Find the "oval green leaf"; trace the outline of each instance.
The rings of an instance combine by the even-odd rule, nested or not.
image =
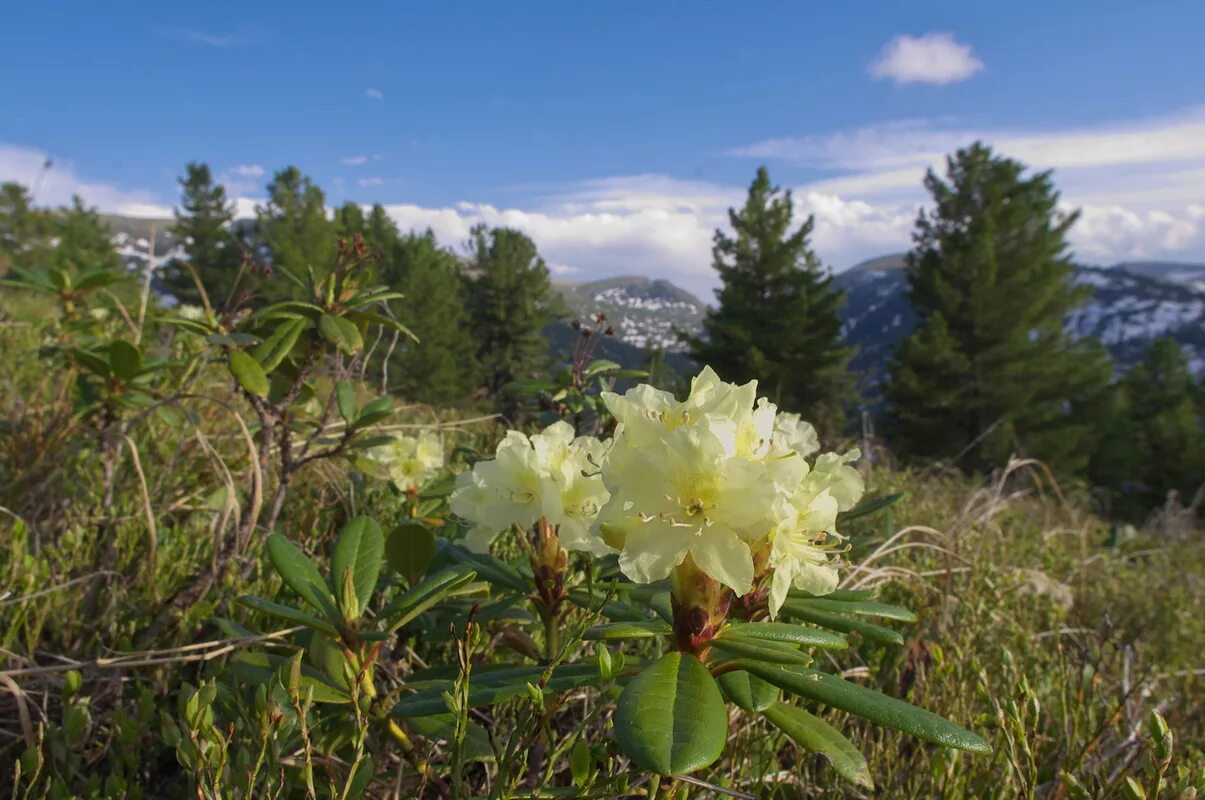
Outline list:
[[[779,700],[781,689],[744,671],[733,671],[724,673],[716,678],[726,698],[744,710],[754,712],[763,711]]]
[[[436,538],[434,532],[425,526],[417,523],[407,523],[396,527],[389,536],[385,546],[385,554],[387,563],[405,579],[410,586],[415,585],[436,555]]]
[[[363,340],[359,330],[354,323],[342,317],[336,317],[329,314],[323,314],[319,321],[319,331],[324,338],[341,351],[348,355],[353,355],[363,347]]]
[[[735,663],[752,674],[778,686],[786,691],[860,716],[882,725],[900,730],[927,741],[953,748],[982,753],[991,752],[988,743],[978,736],[931,712],[894,698],[808,667],[767,664],[743,659]]]
[[[354,607],[343,608],[344,612],[349,618],[356,618],[364,611],[375,589],[383,561],[384,537],[379,525],[370,517],[362,516],[354,519],[345,525],[338,536],[332,557],[332,574],[336,585],[342,585],[346,573],[350,571],[355,597],[348,599],[354,602]]]
[[[845,601],[832,599],[825,597],[791,600],[797,607],[811,608],[820,611],[861,616],[876,617],[910,623],[914,623],[918,620],[916,614],[908,609],[898,606],[876,602],[864,601]]]
[[[282,321],[265,340],[252,351],[252,355],[261,365],[265,372],[272,372],[291,351],[308,323],[304,318],[293,318]]]
[[[264,370],[252,356],[242,351],[236,350],[229,353],[228,368],[242,389],[255,396],[266,398],[269,392],[269,382]]]
[[[334,611],[333,596],[314,563],[295,545],[282,534],[274,533],[267,538],[266,547],[268,556],[274,568],[289,587],[314,608],[329,614]]]
[[[663,635],[668,635],[672,633],[672,628],[661,619],[652,620],[610,623],[591,627],[584,632],[583,639],[599,641],[652,638]]]
[[[867,789],[873,789],[874,785],[867,762],[863,756],[852,743],[831,725],[801,708],[779,702],[764,710],[765,717],[804,750],[820,753],[830,761],[839,775],[847,781]]]
[[[357,400],[354,386],[349,381],[338,381],[335,386],[336,402],[340,415],[348,425],[353,423],[357,416]]]
[[[845,633],[856,631],[868,640],[884,644],[903,645],[903,637],[896,631],[855,618],[819,610],[802,604],[802,601],[787,600],[780,611],[785,615]]]
[[[142,354],[138,347],[123,340],[118,340],[110,343],[108,360],[113,374],[122,381],[129,381],[136,377],[142,370]]]
[[[685,774],[709,766],[721,756],[727,736],[727,712],[719,687],[709,671],[693,655],[670,651],[627,683],[620,696],[614,716],[615,734],[622,751],[639,766],[661,775]]]
[[[712,646],[732,656],[747,658],[770,663],[793,664],[809,664],[813,661],[809,655],[798,650],[796,645],[739,637],[730,635],[711,640]]]

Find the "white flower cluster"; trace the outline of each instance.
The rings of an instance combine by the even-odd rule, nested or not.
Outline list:
[[[838,584],[834,548],[841,541],[835,527],[837,513],[853,507],[863,493],[862,477],[850,464],[860,453],[821,454],[810,465],[806,458],[820,449],[814,428],[794,414],[781,413],[764,398],[756,401],[756,381],[740,386],[722,381],[707,367],[693,381],[686,401],[644,384],[623,394],[603,393],[603,401],[620,424],[610,447],[590,437],[573,438],[571,427],[562,422],[530,438],[511,430],[492,461],[481,462],[459,478],[451,510],[474,523],[469,545],[483,549],[498,532],[515,524],[526,528],[542,517],[560,528],[563,547],[597,553],[617,550],[622,572],[637,583],[664,579],[689,557],[697,568],[742,596],[754,587],[754,554],[765,555],[773,572],[768,599],[771,615],[777,612],[792,586],[817,594],[830,593]]]
[[[467,544],[472,549],[484,552],[498,534],[514,525],[529,529],[541,518],[558,527],[559,542],[567,549],[604,555],[609,549],[591,530],[600,509],[610,497],[599,473],[606,451],[605,445],[594,437],[575,437],[573,427],[565,422],[556,422],[541,433],[529,437],[517,431],[509,431],[498,447],[495,459],[478,462],[472,470],[459,476],[449,503],[453,512],[474,524],[468,535]]]
[[[425,431],[417,436],[396,435],[391,442],[367,449],[355,465],[368,476],[381,480],[393,482],[401,491],[414,491],[429,481],[444,467],[444,449],[440,438],[435,432]]]

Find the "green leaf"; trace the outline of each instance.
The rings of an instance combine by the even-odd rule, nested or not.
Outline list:
[[[826,757],[840,776],[849,782],[867,789],[873,789],[874,785],[866,760],[853,744],[836,729],[823,720],[798,707],[779,702],[765,709],[764,716],[804,750],[820,753]]]
[[[266,549],[270,560],[274,568],[289,587],[314,608],[330,614],[337,619],[337,614],[331,614],[334,610],[334,599],[325,581],[312,561],[295,545],[282,534],[274,533],[267,538]]]
[[[672,633],[672,628],[661,619],[644,621],[618,622],[594,626],[586,630],[583,635],[584,640],[614,640],[652,638],[663,635],[668,635]]]
[[[319,331],[324,338],[342,352],[348,355],[353,355],[363,347],[363,339],[357,327],[351,321],[341,317],[336,317],[329,314],[323,314],[319,320]]]
[[[343,609],[348,618],[356,618],[364,611],[375,589],[382,564],[384,547],[384,538],[378,523],[370,517],[362,516],[354,519],[345,525],[338,536],[332,556],[332,574],[340,583],[347,571],[351,570],[355,606]]]
[[[340,381],[336,383],[335,390],[337,406],[341,417],[350,425],[355,421],[357,414],[357,405],[355,388],[349,381]]]
[[[252,355],[261,365],[265,372],[271,372],[286,358],[295,345],[308,323],[305,319],[293,318],[281,322],[264,341],[252,351]]]
[[[237,350],[230,352],[228,362],[229,370],[243,389],[250,394],[263,398],[267,398],[269,391],[269,381],[261,365],[250,355],[242,351]]]
[[[851,601],[873,601],[876,597],[876,592],[865,590],[850,590],[838,589],[824,595],[817,595],[799,589],[791,588],[788,593],[788,597],[792,599],[811,599],[819,597],[830,600]]]
[[[842,513],[839,517],[840,521],[844,522],[874,513],[895,504],[904,497],[903,493],[894,493],[881,497],[867,498],[852,509]]]
[[[238,599],[239,603],[245,607],[281,618],[326,633],[331,636],[338,637],[338,631],[326,621],[306,612],[252,595],[245,595]]]
[[[406,580],[408,585],[415,585],[436,555],[436,538],[434,532],[419,523],[407,523],[398,526],[390,533],[385,546],[385,553],[388,564]]]
[[[734,671],[721,674],[717,680],[725,696],[742,709],[753,712],[762,711],[780,699],[781,689],[744,671]]]
[[[615,734],[622,751],[639,766],[661,775],[685,774],[709,766],[721,756],[727,737],[727,711],[716,681],[695,656],[671,651],[642,671],[625,686],[619,698],[614,716]]]
[[[596,359],[586,366],[583,372],[583,378],[589,380],[600,373],[620,369],[622,365],[615,361],[604,359]]]
[[[387,418],[393,414],[393,399],[389,397],[382,397],[368,403],[362,408],[351,426],[353,430],[357,430]]]
[[[267,684],[283,667],[287,670],[291,665],[291,660],[278,655],[258,651],[240,652],[233,660],[231,666],[236,675],[251,684]],[[351,701],[350,695],[330,683],[325,676],[308,664],[303,664],[301,668],[299,688],[312,687],[315,702],[343,704]]]
[[[828,612],[885,618],[914,624],[917,620],[916,613],[898,606],[875,602],[859,601],[848,602],[821,597],[795,600],[791,602],[797,607],[804,607]]]
[[[905,732],[927,741],[953,748],[982,753],[990,752],[991,748],[982,738],[928,711],[829,674],[807,667],[766,664],[742,659],[736,662],[740,668],[789,692],[863,717],[879,724]]]
[[[518,697],[529,696],[529,686],[534,686],[544,694],[554,694],[600,683],[601,678],[596,665],[579,663],[555,667],[547,683],[541,683],[548,668],[541,666],[510,667],[487,672],[474,668],[467,701],[470,707],[490,706]],[[421,717],[447,713],[448,709],[443,696],[453,687],[452,680],[439,680],[417,692],[401,699],[393,709],[392,714],[405,717]]]
[[[772,663],[795,664],[809,664],[813,661],[809,655],[798,650],[795,645],[729,635],[714,639],[711,643],[713,647],[737,657]]]
[[[769,622],[732,622],[721,631],[718,638],[734,635],[742,638],[757,639],[780,642],[788,642],[826,649],[848,649],[848,644],[844,637],[829,631],[789,623]]]
[[[75,361],[82,366],[103,378],[108,378],[111,373],[111,366],[109,361],[92,352],[77,348],[71,350],[71,354]]]
[[[460,546],[441,542],[436,545],[440,552],[455,562],[467,565],[477,572],[482,579],[491,583],[526,594],[532,590],[531,582],[525,578],[506,563],[488,554],[480,554],[472,553]]]
[[[464,585],[472,581],[477,574],[463,565],[456,565],[429,576],[393,600],[380,614],[380,618],[385,621],[390,631],[396,631]]]
[[[129,381],[138,376],[142,368],[142,354],[138,347],[123,340],[112,341],[109,347],[108,360],[113,374],[122,381]]]
[[[406,326],[400,322],[388,316],[374,312],[361,310],[350,312],[347,317],[359,323],[375,324],[403,334],[415,342],[419,342],[419,338]]]
[[[788,600],[782,605],[781,613],[834,630],[846,633],[856,631],[868,640],[880,643],[902,645],[903,637],[896,631],[858,619],[823,611],[800,604],[805,601]]]

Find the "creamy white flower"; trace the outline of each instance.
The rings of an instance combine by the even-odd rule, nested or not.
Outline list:
[[[499,533],[515,525],[528,529],[541,518],[558,527],[560,542],[565,548],[601,554],[610,550],[591,530],[596,515],[609,496],[599,473],[599,466],[605,455],[605,446],[593,437],[574,437],[572,427],[563,421],[530,438],[517,431],[509,431],[498,447],[494,459],[477,462],[472,470],[459,476],[450,503],[453,512],[474,524],[465,541],[471,549],[484,552]]]
[[[775,417],[772,435],[771,450],[775,452],[794,452],[805,458],[817,452],[820,448],[818,437],[814,426],[801,419],[800,415],[786,412],[779,412]]]
[[[443,444],[439,436],[432,431],[425,431],[417,436],[397,436],[389,443],[368,449],[357,462],[357,466],[365,473],[380,480],[390,480],[402,491],[415,490],[433,478],[444,466]]]
[[[206,313],[204,307],[188,304],[180,304],[175,309],[176,315],[183,319],[194,321],[201,321],[205,319]]]

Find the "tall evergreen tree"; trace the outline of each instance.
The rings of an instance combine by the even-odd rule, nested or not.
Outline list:
[[[829,433],[843,427],[845,409],[853,399],[854,381],[847,367],[854,350],[842,345],[839,312],[845,299],[808,245],[814,222],[811,216],[794,229],[794,211],[791,193],[772,185],[766,168],[760,168],[750,187],[745,207],[728,211],[732,234],[715,231],[712,262],[723,284],[716,294],[719,306],[708,311],[703,323],[703,335],[689,341],[691,355],[698,363],[711,365],[726,380],[743,381],[757,377],[760,391],[784,408],[801,412]]]
[[[44,211],[34,207],[29,193],[23,185],[13,182],[0,183],[0,276],[4,275],[10,266],[29,268],[38,266],[35,262],[45,256],[49,243],[48,239],[50,223],[49,215]]]
[[[273,265],[285,268],[302,275],[310,267],[319,275],[329,268],[336,251],[337,237],[334,226],[326,216],[324,192],[295,167],[290,166],[276,173],[268,187],[269,198],[266,205],[257,208],[259,234],[264,245],[270,253]]]
[[[431,231],[399,238],[383,262],[388,268],[387,283],[405,296],[391,304],[400,320],[419,336],[419,343],[400,338],[388,365],[389,387],[410,399],[433,404],[463,403],[476,386],[477,366],[474,357],[476,348],[465,304],[465,289],[456,255],[439,247]]]
[[[1058,197],[1047,172],[1026,176],[1022,163],[994,155],[988,147],[978,143],[950,157],[945,181],[931,171],[924,180],[935,207],[920,213],[908,262],[909,297],[918,317],[918,327],[897,351],[887,392],[891,443],[905,453],[923,457],[959,457],[961,464],[978,470],[1002,464],[1012,452],[1046,459],[1061,471],[1075,472],[1084,466],[1092,424],[1083,411],[1107,385],[1111,369],[1101,347],[1073,341],[1063,328],[1067,314],[1085,299],[1086,289],[1075,284],[1065,236],[1078,215],[1057,211]]]
[[[475,275],[468,286],[473,329],[485,387],[494,394],[514,379],[530,377],[544,368],[548,361],[548,344],[543,334],[544,329],[557,313],[548,270],[531,239],[519,231],[506,228],[488,229],[483,225],[475,227],[471,234],[472,268]]]
[[[167,289],[182,303],[200,304],[200,294],[192,274],[185,266],[185,262],[192,267],[203,286],[210,302],[220,309],[233,299],[231,295],[239,272],[243,249],[232,229],[234,213],[223,186],[215,182],[208,165],[192,161],[187,165],[185,175],[180,178],[181,204],[175,211],[175,222],[170,231],[181,241],[185,251],[184,258],[170,260],[164,267],[162,279]]]
[[[99,269],[118,271],[124,270],[124,263],[113,244],[111,231],[94,208],[86,206],[80,197],[74,196],[70,206],[60,208],[53,215],[50,227],[53,236],[57,239],[52,258],[54,265],[61,269],[72,271]]]
[[[1166,336],[1152,344],[1145,359],[1118,382],[1114,396],[1113,413],[1102,417],[1102,439],[1093,450],[1090,475],[1095,483],[1111,489],[1115,501],[1113,511],[1121,516],[1139,519],[1166,501],[1169,492],[1177,492],[1184,504],[1190,503],[1198,492],[1205,488],[1205,407],[1201,405],[1200,384],[1194,380],[1183,352],[1174,339]],[[1199,509],[1205,513],[1205,502]]]

